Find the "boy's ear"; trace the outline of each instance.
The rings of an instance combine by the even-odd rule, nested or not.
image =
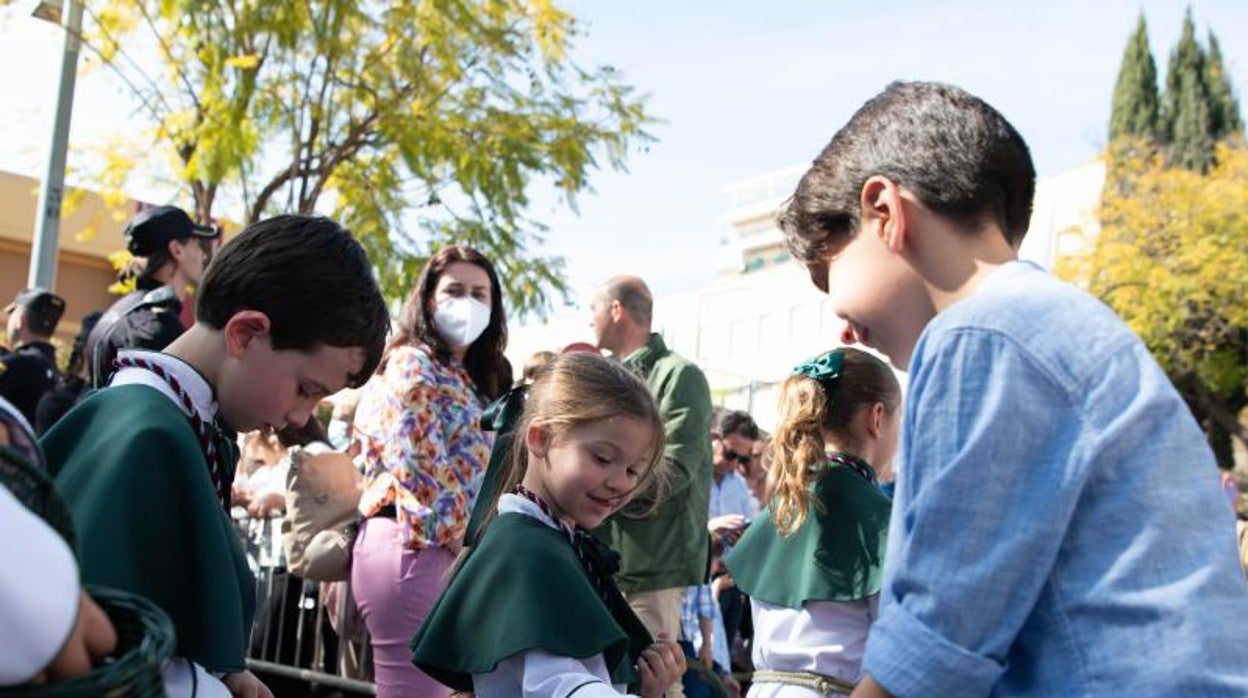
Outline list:
[[[235,313],[226,323],[224,330],[224,336],[227,355],[238,358],[257,338],[268,337],[271,327],[270,319],[265,313],[254,310],[243,310]]]
[[[869,232],[876,234],[889,250],[895,253],[901,253],[907,245],[909,231],[907,225],[907,219],[900,188],[895,182],[881,175],[874,175],[866,180],[861,191],[862,222],[870,228]]]
[[[549,447],[549,433],[542,425],[530,424],[524,434],[526,447],[529,453],[540,460],[545,458]]]

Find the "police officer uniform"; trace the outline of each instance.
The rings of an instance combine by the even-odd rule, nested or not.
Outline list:
[[[35,339],[16,346],[13,350],[0,354],[0,396],[10,401],[26,418],[31,425],[35,423],[36,407],[40,398],[55,387],[59,373],[56,364],[56,352],[54,346],[44,339]],[[6,314],[22,313],[23,325],[32,336],[51,337],[65,310],[65,300],[39,287],[21,291],[6,309]]]
[[[137,290],[118,300],[104,315],[91,333],[87,343],[90,348],[89,385],[92,389],[106,387],[115,369],[112,364],[120,349],[162,350],[185,331],[181,318],[182,304],[175,289],[154,282],[146,277],[140,277]],[[148,257],[165,248],[171,240],[185,240],[194,237],[212,241],[220,236],[220,229],[195,224],[182,209],[172,206],[156,206],[140,212],[130,224],[124,233],[129,251],[137,257]]]

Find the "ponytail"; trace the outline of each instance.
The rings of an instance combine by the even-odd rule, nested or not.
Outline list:
[[[812,505],[818,507],[810,491],[811,485],[818,476],[825,458],[825,440],[829,435],[848,448],[856,448],[850,428],[854,416],[862,409],[881,402],[891,415],[900,405],[900,387],[895,376],[885,363],[872,355],[854,348],[843,347],[802,363],[781,385],[779,399],[779,423],[771,448],[772,465],[768,471],[766,489],[773,522],[782,535],[791,535],[802,525]]]

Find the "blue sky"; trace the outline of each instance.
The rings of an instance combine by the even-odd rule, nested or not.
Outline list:
[[[629,173],[603,172],[593,179],[595,191],[579,197],[579,216],[566,210],[553,195],[535,192],[533,215],[551,225],[545,252],[566,256],[569,282],[580,297],[615,273],[639,273],[660,293],[704,285],[715,275],[716,245],[726,236],[727,184],[810,160],[854,110],[893,79],[932,79],[955,83],[985,98],[1005,114],[1028,140],[1040,174],[1055,173],[1089,160],[1102,148],[1111,94],[1123,48],[1142,8],[1148,21],[1154,56],[1163,75],[1169,50],[1177,40],[1185,4],[1177,1],[1092,0],[891,2],[737,1],[574,0],[568,4],[585,30],[572,55],[583,64],[610,63],[650,98],[650,111],[665,121],[652,130],[660,140],[630,158]],[[0,87],[6,106],[0,110],[0,168],[34,175],[40,170],[50,120],[59,47],[54,29],[11,8],[0,12]],[[1200,0],[1191,3],[1201,39],[1208,27],[1217,33],[1240,100],[1248,93],[1248,1]],[[90,75],[79,82],[72,138],[79,146],[126,126],[130,110],[118,105],[117,89]],[[160,185],[150,183],[135,193],[142,198],[160,198]]]
[[[1088,161],[1103,147],[1112,90],[1125,43],[1143,7],[1160,72],[1179,33],[1184,5],[1178,2],[1126,2],[1115,0],[1046,0],[1042,2],[712,2],[626,3],[583,0],[570,5],[587,26],[578,55],[581,60],[611,63],[651,94],[651,111],[667,121],[653,130],[661,141],[632,159],[629,174],[607,173],[597,178],[596,195],[584,197],[579,216],[558,213],[552,220],[551,249],[567,255],[574,285],[583,290],[619,271],[639,273],[661,292],[700,286],[715,275],[713,246],[726,235],[727,184],[765,172],[808,162],[858,107],[893,79],[932,79],[955,83],[986,99],[1004,113],[1028,140],[1040,174],[1055,173]],[[1248,2],[1230,1],[1192,3],[1200,37],[1210,25],[1217,34],[1241,99],[1248,90]]]

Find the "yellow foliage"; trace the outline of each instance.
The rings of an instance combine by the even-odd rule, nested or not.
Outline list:
[[[563,60],[568,41],[568,35],[572,26],[572,16],[567,12],[555,6],[551,0],[531,0],[529,11],[533,24],[534,37],[543,55],[549,60],[557,62]]]
[[[107,290],[111,294],[122,296],[126,295],[137,289],[137,277],[131,277],[121,280],[110,285]],[[123,249],[109,253],[108,260],[114,269],[120,271],[131,263],[134,257],[128,250]]]
[[[225,60],[225,66],[243,70],[250,69],[255,69],[259,64],[259,54],[252,53],[244,55],[230,57]]]
[[[1107,186],[1100,213],[1102,229],[1090,255],[1063,261],[1057,269],[1058,274],[1087,284],[1088,289],[1111,306],[1135,330],[1168,372],[1201,375],[1219,393],[1242,386],[1248,370],[1225,357],[1243,351],[1243,338],[1248,329],[1248,148],[1242,143],[1218,146],[1216,167],[1205,176],[1185,169],[1164,167],[1159,158],[1144,153],[1117,163],[1112,182]]]
[[[74,187],[69,187],[64,190],[61,206],[61,216],[62,220],[71,216],[82,204],[87,193],[85,189]]]

